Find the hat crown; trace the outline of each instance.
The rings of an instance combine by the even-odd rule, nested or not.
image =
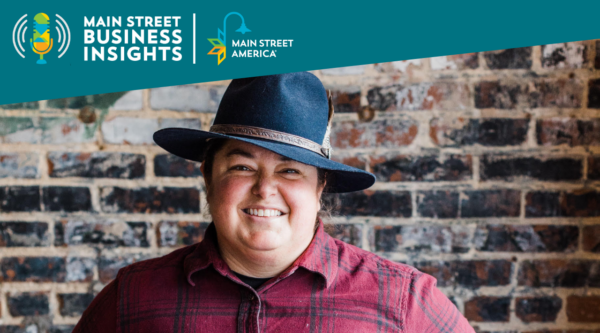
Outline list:
[[[257,127],[295,135],[312,141],[319,144],[323,143],[328,123],[329,110],[327,94],[320,80],[311,73],[301,72],[232,80],[221,101],[214,123],[216,125],[239,125]]]

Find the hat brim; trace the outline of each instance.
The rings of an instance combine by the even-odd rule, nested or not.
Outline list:
[[[259,146],[296,161],[331,171],[328,175],[325,193],[342,193],[358,191],[366,189],[373,185],[376,179],[373,174],[326,158],[316,153],[303,148],[279,142],[249,137],[235,136],[184,128],[165,128],[154,133],[153,140],[161,147],[170,153],[186,159],[201,162],[209,139],[218,138],[239,140]]]

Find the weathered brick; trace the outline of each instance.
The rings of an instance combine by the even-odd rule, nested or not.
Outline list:
[[[471,321],[484,322],[509,322],[509,315],[510,297],[490,297],[482,296],[480,297],[475,297],[468,301],[464,305],[465,312],[464,314],[467,319]]]
[[[39,103],[38,101],[34,101],[32,102],[16,103],[12,104],[8,104],[0,105],[0,109],[12,110],[21,109],[38,109],[39,107]]]
[[[116,246],[135,247],[149,247],[147,232],[151,227],[150,223],[144,222],[124,222],[112,219],[106,220],[97,220],[95,219],[89,220],[78,218],[72,218],[74,219],[64,220],[57,222],[63,225],[64,235],[64,245],[79,245],[83,244],[87,245],[112,247]]]
[[[161,221],[158,226],[158,234],[159,246],[164,247],[177,247],[191,245],[202,241],[206,230],[209,224],[205,222],[167,221]]]
[[[458,192],[450,191],[437,190],[435,191],[419,191],[417,198],[418,212],[420,216],[424,217],[441,218],[454,218],[458,217],[458,207],[459,194]]]
[[[10,186],[6,187],[0,187],[0,212],[13,212],[18,211],[23,212],[36,211],[40,211],[41,207],[40,206],[41,199],[40,198],[40,190],[39,186]]]
[[[555,192],[547,192],[543,191],[526,193],[526,217],[591,217],[600,216],[600,193],[592,189],[582,189],[582,190],[566,192],[567,191]]]
[[[132,213],[200,213],[200,193],[198,189],[194,188],[183,188],[165,187],[160,189],[156,187],[131,189],[115,187],[103,187],[101,190],[101,206],[103,211],[109,213],[121,213],[125,212]]]
[[[487,190],[465,191],[465,198],[461,200],[461,217],[515,217],[520,215],[520,206],[521,192],[517,190],[511,190],[505,189],[503,190]]]
[[[126,111],[133,110],[141,110],[143,105],[142,98],[143,100],[143,95],[142,90],[135,90],[127,92],[122,96],[116,100],[111,108],[113,110],[121,111],[126,110]]]
[[[430,58],[431,70],[455,70],[474,69],[478,68],[478,53],[467,53],[465,54],[461,54],[445,56],[434,57]]]
[[[8,177],[15,178],[39,178],[38,169],[38,155],[35,153],[0,153],[0,178],[4,178]]]
[[[48,224],[43,222],[14,222],[0,222],[0,247],[34,247],[49,246],[48,233]]]
[[[94,269],[97,265],[95,259],[91,258],[85,258],[71,257],[67,259],[66,274],[66,282],[91,282],[93,277]]]
[[[525,261],[521,264],[521,268],[518,275],[518,284],[521,286],[536,287],[559,287],[570,288],[593,287],[600,287],[600,262],[589,260],[567,260],[556,259],[552,260],[541,260]]]
[[[532,61],[531,57],[532,47],[524,47],[522,48],[518,48],[495,51],[484,52],[483,56],[489,69],[527,69],[531,68]]]
[[[418,225],[412,226],[374,226],[374,236],[370,245],[375,251],[379,251],[390,252],[395,251],[404,253],[409,252],[432,252],[455,253],[463,253],[468,251],[472,238],[472,231],[467,227],[462,226]]]
[[[39,127],[39,118],[13,117],[0,117],[0,143],[39,143],[41,140],[41,130]]]
[[[525,142],[528,128],[528,119],[520,119],[489,118],[481,119],[468,119],[451,117],[445,118],[433,118],[430,122],[430,137],[435,144],[444,147],[479,144],[485,146],[511,146],[520,145]]]
[[[117,275],[118,271],[122,268],[129,265],[149,258],[145,255],[135,254],[128,254],[123,256],[111,257],[101,257],[98,264],[98,268],[99,278],[100,282],[106,284],[113,280]]]
[[[576,226],[533,225],[489,225],[485,226],[480,226],[478,230],[483,239],[481,245],[478,250],[482,251],[501,252],[572,252],[577,251],[579,235],[579,228]]]
[[[156,110],[165,109],[180,111],[209,112],[216,112],[222,97],[226,89],[224,86],[201,86],[188,85],[184,86],[174,86],[150,89],[150,104],[151,108]]]
[[[365,69],[366,65],[358,65],[356,66],[351,66],[334,68],[326,69],[322,69],[321,72],[324,75],[338,76],[351,75],[359,75],[363,74]]]
[[[413,69],[422,67],[422,59],[408,59],[410,60],[392,61],[394,62],[378,63],[374,64],[375,70],[381,73],[389,73],[393,74],[404,73],[409,73]]]
[[[359,157],[361,156],[356,156],[344,154],[338,154],[336,153],[330,158],[334,161],[354,167],[362,170],[366,170],[366,165],[367,163],[364,158]]]
[[[161,129],[166,128],[175,127],[202,130],[202,123],[201,119],[197,118],[170,118],[164,119],[164,118],[159,121]]]
[[[49,333],[72,333],[75,327],[76,326],[64,325],[51,326],[48,332]]]
[[[22,293],[18,294],[9,294],[7,298],[7,306],[10,314],[14,317],[24,316],[45,315],[49,314],[49,303],[48,296],[43,293]]]
[[[516,298],[516,315],[523,321],[527,323],[532,322],[555,322],[559,311],[562,307],[562,298],[555,296],[549,296],[545,297],[522,297]]]
[[[458,181],[471,179],[472,173],[472,160],[471,155],[424,156],[391,155],[390,154],[371,157],[370,164],[372,173],[376,175],[378,181]]]
[[[600,296],[583,296],[571,295],[567,297],[567,305],[566,309],[567,317],[569,322],[592,323],[600,323],[600,311],[597,310],[600,309]]]
[[[324,226],[326,231],[329,234],[334,238],[355,246],[360,247],[362,246],[362,238],[363,226],[359,224],[329,224]]]
[[[416,137],[418,130],[418,123],[413,119],[406,118],[404,119],[388,119],[374,120],[370,122],[347,121],[337,122],[333,123],[331,131],[331,142],[333,147],[342,149],[351,148],[373,148],[380,147],[391,148],[410,145]]]
[[[541,60],[543,68],[556,69],[572,69],[583,68],[587,63],[586,54],[587,48],[585,42],[569,42],[567,43],[563,43],[542,45],[542,53]]]
[[[485,81],[475,84],[475,107],[481,109],[486,108],[509,109],[514,109],[524,97],[525,93],[525,89],[521,85],[513,83],[502,83],[499,81]]]
[[[359,192],[345,193],[337,195],[341,200],[339,215],[346,216],[370,216],[393,217],[410,217],[412,214],[412,206],[410,193],[406,191],[376,191],[367,190]]]
[[[123,117],[116,117],[105,121],[102,123],[102,134],[106,143],[113,144],[144,145],[154,145],[153,135],[159,128],[158,119],[137,118]]]
[[[582,93],[584,89],[580,81],[576,79],[560,79],[558,80],[545,80],[537,81],[529,85],[529,96],[528,94],[529,105],[531,108],[546,107],[577,108],[582,107]]]
[[[591,108],[600,108],[600,79],[596,79],[594,80],[589,80],[588,85],[588,107]]]
[[[2,282],[64,282],[66,273],[65,266],[65,259],[56,257],[5,257],[0,260],[0,267],[2,275]]]
[[[593,156],[588,156],[587,161],[587,167],[588,169],[587,178],[593,180],[600,180],[600,155],[595,155]]]
[[[202,176],[200,169],[201,163],[187,160],[171,154],[155,155],[154,162],[154,172],[156,176],[163,177],[197,177]]]
[[[483,180],[498,180],[513,181],[520,177],[524,177],[532,179],[548,181],[561,181],[578,180],[582,178],[583,164],[582,159],[572,158],[517,157],[492,155],[484,155],[481,159],[480,178]]]
[[[549,146],[556,145],[567,144],[570,146],[575,146],[590,145],[595,146],[600,145],[600,119],[598,118],[585,120],[581,119],[563,118],[554,118],[550,119],[537,120],[536,125],[537,141],[539,145]]]
[[[41,136],[41,143],[46,144],[59,144],[82,143],[92,143],[97,141],[97,130],[98,123],[94,122],[88,123],[83,122],[81,119],[69,117],[44,117],[40,119],[39,127],[42,131]]]
[[[85,310],[93,300],[94,296],[95,295],[91,294],[67,293],[69,294],[61,294],[57,295],[59,304],[60,314],[63,316],[68,316],[72,317],[81,316]]]
[[[57,152],[50,152],[48,155],[48,170],[50,177],[75,177],[98,178],[115,178],[132,179],[143,178],[145,174],[145,156],[138,154],[100,152],[84,153]]]
[[[582,231],[583,241],[583,250],[589,252],[600,253],[600,225],[593,226],[585,226]]]
[[[360,101],[361,95],[360,87],[356,87],[353,89],[343,89],[343,90],[332,88],[332,99],[334,106],[335,113],[357,113],[360,109],[361,105]]]
[[[428,261],[415,263],[415,267],[420,270],[435,277],[440,287],[454,287],[458,286],[475,289],[485,286],[500,286],[509,285],[512,266],[511,261],[501,260],[490,260],[488,261],[480,260],[474,261]]]
[[[92,207],[91,202],[91,196],[89,188],[85,187],[72,187],[51,186],[47,187],[43,187],[43,199],[45,211],[62,211],[66,212],[87,211],[91,211]]]
[[[47,102],[47,107],[52,108],[61,108],[78,109],[82,108],[86,106],[91,106],[102,109],[107,109],[125,95],[127,94],[126,90],[125,92],[119,92],[100,94],[95,95],[81,96],[57,99],[49,100]]]
[[[448,82],[435,82],[433,83],[419,83],[408,86],[396,85],[385,87],[379,87],[369,90],[367,94],[367,99],[370,106],[377,110],[385,111],[388,110],[459,110],[466,109],[469,105],[470,94],[467,84]]]

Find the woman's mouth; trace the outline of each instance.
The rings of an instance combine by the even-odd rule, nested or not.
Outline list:
[[[284,215],[284,213],[278,210],[270,209],[254,209],[248,208],[250,209],[243,209],[243,211],[247,214],[252,216],[265,217],[272,217]]]

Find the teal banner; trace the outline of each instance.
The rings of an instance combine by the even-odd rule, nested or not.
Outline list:
[[[161,1],[149,0],[85,2],[77,1],[33,1],[4,3],[0,25],[0,65],[2,69],[0,104],[5,104],[212,81],[253,76],[421,58],[600,38],[597,17],[600,7],[599,1],[579,2],[575,5],[555,5],[546,1],[460,2],[436,1],[359,2],[203,1]]]

